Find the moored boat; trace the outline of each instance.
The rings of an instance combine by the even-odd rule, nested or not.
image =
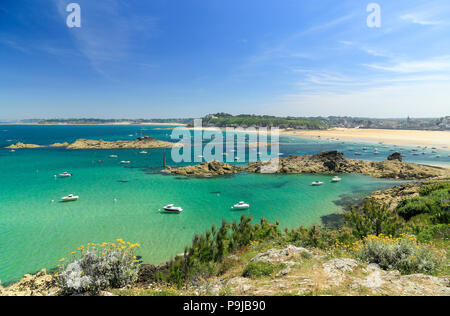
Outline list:
[[[59,174],[59,177],[72,177],[72,174],[67,172],[66,172]]]
[[[336,176],[332,178],[331,182],[335,183],[338,182],[342,181],[342,179],[340,177]]]
[[[184,210],[180,207],[177,207],[173,205],[175,204],[170,204],[165,206],[164,205],[163,209],[165,212],[178,213],[182,212]]]
[[[243,210],[248,209],[250,208],[250,204],[246,203],[242,201],[238,203],[233,206],[232,209]]]
[[[79,199],[79,196],[76,196],[72,194],[68,194],[70,195],[61,198],[62,203],[63,202],[67,202],[76,201]]]
[[[324,184],[324,182],[320,181],[315,181],[310,184],[313,186],[320,186]]]

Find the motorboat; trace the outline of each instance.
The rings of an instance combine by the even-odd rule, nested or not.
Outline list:
[[[118,156],[116,155],[110,155],[109,158],[118,158]]]
[[[342,180],[343,179],[337,176],[336,176],[332,178],[331,182],[336,183],[337,182],[341,182]]]
[[[59,177],[72,177],[72,174],[68,173],[69,172],[65,172],[60,174],[59,173]]]
[[[148,154],[148,152],[146,151],[142,151],[138,154]]]
[[[313,186],[320,186],[324,184],[324,182],[319,181],[315,181],[310,184]]]
[[[79,196],[76,196],[72,194],[68,194],[70,195],[61,198],[62,202],[66,202],[77,201],[79,198]]]
[[[246,203],[242,201],[238,203],[233,206],[232,209],[243,210],[248,209],[250,208],[250,204]]]
[[[16,151],[12,149],[11,151],[10,149],[10,153],[14,153]]]
[[[173,205],[175,204],[170,204],[165,206],[164,205],[163,210],[167,212],[179,213],[183,211],[184,210],[180,207],[177,207]]]
[[[354,154],[357,156],[361,156],[363,154],[360,152],[355,152]]]
[[[130,161],[122,161],[119,163],[124,164],[129,164],[132,162]]]

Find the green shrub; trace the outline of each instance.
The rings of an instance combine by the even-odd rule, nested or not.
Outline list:
[[[244,269],[242,273],[242,276],[248,278],[253,278],[272,277],[273,275],[286,267],[284,264],[280,264],[276,265],[268,262],[250,262]]]
[[[438,183],[434,183],[422,186],[419,190],[419,194],[422,196],[426,196],[433,192],[434,191],[445,189],[447,190],[447,193],[450,189],[450,182],[436,182]]]
[[[446,224],[439,224],[427,228],[420,232],[417,238],[421,242],[429,242],[433,240],[440,239],[449,239],[450,237],[450,225]]]
[[[354,236],[360,239],[372,234],[377,236],[381,234],[392,235],[398,234],[401,230],[404,222],[399,218],[397,214],[389,209],[389,205],[383,205],[374,199],[366,199],[361,210],[353,208],[349,213],[345,214],[346,224],[352,229]]]
[[[413,217],[422,214],[428,214],[438,210],[433,200],[427,197],[415,197],[417,198],[409,199],[401,201],[397,207],[398,214],[406,220],[410,220]]]
[[[394,238],[382,235],[378,236],[371,235],[366,237],[362,242],[357,243],[353,249],[357,257],[370,263],[378,264],[381,268],[389,270],[397,270],[404,274],[419,273],[432,273],[439,267],[443,259],[443,255],[432,247],[427,245],[417,243],[415,237],[405,234],[399,238]]]
[[[135,282],[138,278],[139,264],[135,255],[135,249],[140,244],[135,244],[125,243],[122,239],[118,239],[116,243],[90,244],[86,247],[80,245],[79,252],[72,252],[72,256],[71,260],[61,259],[62,264],[59,268],[59,272],[56,275],[56,281],[63,294],[67,295],[88,293],[95,295],[101,291],[108,288],[120,288]]]

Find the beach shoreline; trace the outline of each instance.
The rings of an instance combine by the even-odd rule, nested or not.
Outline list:
[[[289,136],[296,136],[317,139],[343,141],[349,141],[363,143],[380,144],[404,146],[434,146],[440,149],[448,149],[450,146],[450,131],[438,131],[416,130],[397,130],[375,129],[340,128],[339,128],[332,128],[334,129],[322,130],[280,130],[280,135]]]
[[[450,148],[450,131],[407,130],[375,129],[340,128],[333,128],[325,130],[305,130],[279,129],[280,136],[289,136],[330,141],[341,141],[362,143],[375,144],[395,145],[412,147],[421,146],[434,147],[446,150]],[[207,131],[218,130],[224,131],[227,128],[211,127],[204,127],[201,129]],[[270,134],[270,128],[267,128],[268,134]],[[245,131],[248,133],[255,133],[253,132]],[[193,130],[194,128],[188,128]]]

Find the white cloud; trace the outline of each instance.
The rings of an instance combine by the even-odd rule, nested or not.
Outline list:
[[[417,61],[399,62],[395,64],[388,65],[376,64],[371,64],[365,65],[373,69],[399,73],[412,73],[435,72],[441,72],[450,71],[450,56],[442,56],[438,57],[435,57],[427,60]]]

